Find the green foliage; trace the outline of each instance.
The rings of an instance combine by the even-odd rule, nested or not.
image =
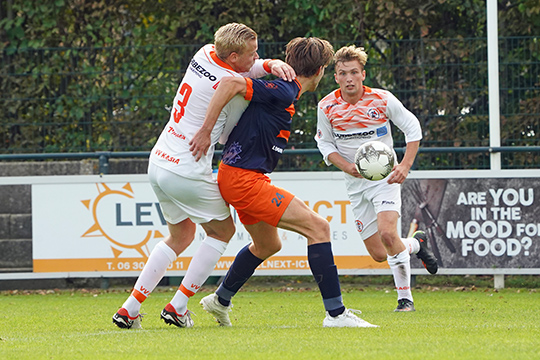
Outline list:
[[[214,30],[228,22],[242,22],[258,31],[260,55],[266,58],[283,58],[284,43],[297,36],[317,36],[330,40],[336,48],[353,43],[365,47],[369,54],[366,85],[390,90],[421,120],[424,131],[423,146],[485,146],[489,144],[487,89],[486,5],[484,0],[406,0],[368,1],[252,0],[165,1],[147,0],[118,1],[92,0],[20,0],[0,3],[0,140],[2,153],[31,152],[149,150],[168,118],[167,109],[190,58],[200,45],[212,41]],[[500,40],[502,136],[505,145],[537,145],[539,93],[535,90],[540,82],[540,53],[538,36],[540,29],[540,3],[533,0],[510,0],[498,3]],[[336,87],[330,67],[317,92],[303,96],[297,107],[296,126],[289,142],[296,148],[313,148],[316,123],[315,107],[318,100]],[[480,166],[481,154],[460,156],[457,160],[423,156],[418,163],[419,168],[437,167],[446,162],[449,167]],[[303,158],[299,165],[306,170],[326,168],[313,159]],[[529,160],[525,154],[508,160],[509,166],[518,167]],[[403,135],[394,131],[398,146],[403,145]]]

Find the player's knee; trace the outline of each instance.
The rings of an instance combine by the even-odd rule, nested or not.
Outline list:
[[[372,259],[377,262],[381,263],[386,261],[387,260],[387,256],[386,252],[382,253],[377,253],[371,254]]]
[[[326,234],[325,235],[325,238],[330,238],[330,227],[329,222],[325,219],[321,218],[322,233]]]
[[[282,245],[280,241],[273,241],[275,242],[270,242],[262,244],[253,245],[253,247],[250,247],[250,251],[257,257],[261,259],[266,259],[275,254],[281,250]]]
[[[315,242],[325,242],[330,241],[330,228],[329,224],[327,220],[317,215],[317,216],[314,217],[313,226],[312,230],[313,229]]]
[[[236,230],[234,225],[231,221],[230,223],[224,223],[219,226],[213,227],[205,227],[205,231],[209,237],[211,237],[224,242],[228,242],[234,235]]]
[[[379,233],[381,241],[384,245],[386,248],[392,247],[397,235],[394,230],[388,229],[379,229]]]
[[[223,237],[218,240],[220,240],[226,242],[227,242],[234,236],[236,229],[234,225],[232,225],[223,230]]]
[[[194,238],[194,235],[192,236],[181,235],[175,234],[175,236],[171,235],[165,240],[166,244],[178,255],[193,242]]]

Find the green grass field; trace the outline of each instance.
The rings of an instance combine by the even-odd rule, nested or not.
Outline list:
[[[540,359],[540,291],[523,289],[504,289],[498,292],[489,288],[442,288],[426,287],[414,290],[416,313],[394,313],[396,295],[390,286],[375,286],[361,287],[353,284],[343,285],[343,295],[346,306],[362,310],[362,317],[381,328],[353,329],[332,329],[322,328],[324,313],[319,293],[308,285],[294,283],[289,286],[270,287],[249,285],[233,299],[232,328],[220,328],[198,303],[201,298],[214,290],[215,286],[206,286],[192,299],[190,308],[194,313],[195,328],[183,329],[165,325],[159,318],[159,313],[174,294],[175,289],[157,289],[143,305],[142,312],[147,313],[142,322],[143,330],[121,330],[112,325],[111,317],[127,297],[128,290],[67,290],[0,293],[0,359],[272,359]]]

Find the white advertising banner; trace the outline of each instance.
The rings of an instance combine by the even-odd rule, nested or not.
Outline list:
[[[145,175],[120,176],[111,175],[107,176],[81,176],[71,182],[72,177],[57,177],[52,181],[32,184],[33,250],[33,273],[54,273],[95,272],[109,276],[133,275],[141,270],[154,246],[168,235],[168,230],[157,200]],[[341,274],[356,273],[358,269],[388,269],[387,264],[374,262],[367,252],[357,231],[341,173],[295,173],[277,173],[272,175],[273,183],[290,191],[304,201],[311,208],[330,222],[332,243],[336,263]],[[258,269],[258,274],[310,274],[307,259],[307,240],[299,234],[279,229],[283,245],[280,252],[263,263]],[[231,208],[237,229],[225,253],[216,266],[215,275],[224,275],[231,263],[236,253],[250,241],[249,235],[236,218],[235,210]],[[171,266],[169,275],[181,275],[185,273],[192,257],[204,237],[204,230],[198,225],[194,242],[177,259]]]
[[[540,170],[504,170],[500,171],[412,171],[402,188],[402,217],[398,228],[404,236],[412,229],[420,228],[428,232],[430,246],[439,260],[439,274],[540,274],[540,223],[538,219],[539,204]],[[7,184],[18,184],[26,180],[32,187],[33,254],[33,276],[66,276],[70,277],[101,276],[105,277],[138,276],[154,246],[169,234],[157,200],[145,175],[106,175],[101,176],[65,176],[21,178],[3,178]],[[299,172],[295,173],[275,173],[271,175],[273,183],[290,191],[302,200],[311,208],[329,221],[335,260],[340,274],[391,274],[387,262],[377,263],[371,259],[357,231],[341,172]],[[280,229],[279,234],[284,245],[279,253],[263,262],[255,273],[259,275],[281,275],[310,274],[307,258],[307,240],[298,234]],[[214,275],[224,275],[240,249],[250,242],[249,235],[237,219],[235,212],[231,209],[237,230],[226,251],[216,266]],[[168,276],[180,276],[185,274],[193,255],[204,237],[204,231],[198,225],[194,243],[185,250],[170,267]],[[412,274],[428,274],[414,254],[411,259]]]

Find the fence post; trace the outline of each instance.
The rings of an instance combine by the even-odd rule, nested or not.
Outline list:
[[[110,152],[98,152],[99,156],[99,173],[102,174],[108,174]]]
[[[505,279],[504,278],[504,274],[495,274],[494,277],[494,288],[497,289],[503,289],[504,287],[504,283]]]

